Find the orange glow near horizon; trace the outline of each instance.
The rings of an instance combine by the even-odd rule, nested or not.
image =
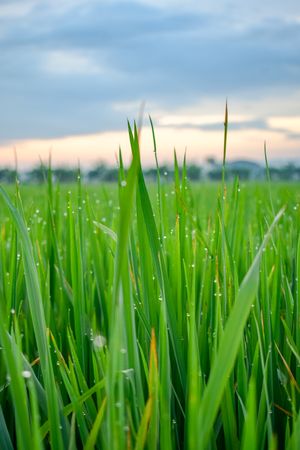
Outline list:
[[[130,160],[130,152],[128,135],[126,131],[114,131],[88,135],[70,136],[61,138],[20,140],[8,144],[0,145],[0,166],[14,166],[14,147],[17,152],[19,169],[23,170],[38,164],[40,159],[47,161],[51,151],[53,166],[77,166],[79,162],[84,167],[94,164],[101,161],[111,165],[116,164],[116,156],[120,145],[126,162]],[[171,163],[173,158],[173,151],[175,147],[179,158],[182,158],[186,149],[188,161],[200,163],[207,157],[214,157],[220,160],[222,156],[223,146],[223,131],[204,131],[194,128],[158,127],[156,129],[156,137],[160,163]],[[269,159],[284,159],[284,155],[288,153],[290,159],[299,158],[299,140],[288,140],[283,131],[269,130],[249,129],[245,130],[230,130],[228,137],[228,159],[234,159],[238,158],[242,159],[263,160],[263,142],[267,140]],[[150,127],[144,127],[142,131],[141,150],[143,162],[146,166],[154,165],[153,147],[151,131]]]

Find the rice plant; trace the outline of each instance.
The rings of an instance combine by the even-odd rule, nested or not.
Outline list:
[[[226,113],[222,183],[219,184],[191,184],[186,175],[186,159],[181,165],[174,153],[174,181],[170,184],[161,177],[158,164],[155,134],[152,126],[158,184],[146,185],[140,159],[139,134],[136,126],[128,126],[132,155],[131,165],[126,169],[119,153],[119,185],[83,186],[79,170],[76,184],[66,188],[53,183],[51,166],[46,170],[44,187],[16,185],[15,189],[1,187],[0,296],[0,449],[6,449],[151,449],[281,449],[298,450],[300,446],[300,214],[300,185],[272,183],[267,170],[266,183],[226,183],[226,152],[227,118]]]

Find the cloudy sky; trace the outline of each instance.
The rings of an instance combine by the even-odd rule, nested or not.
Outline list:
[[[83,165],[102,160],[113,163],[119,146],[128,153],[126,122],[138,117],[141,103],[145,102],[145,115],[142,139],[142,150],[145,163],[151,163],[153,155],[147,114],[151,115],[154,122],[161,161],[171,161],[174,147],[181,155],[186,149],[190,160],[201,162],[207,156],[221,157],[222,151],[224,108],[227,97],[229,106],[229,140],[228,157],[235,158],[263,159],[263,141],[267,141],[269,158],[273,160],[300,160],[300,0],[255,0],[248,2],[219,0],[212,2],[165,0],[19,0],[0,0],[0,162],[2,166],[13,162],[13,148],[17,149],[20,164],[25,167],[38,161],[40,155],[44,159],[51,149],[55,163],[77,164],[78,158]]]

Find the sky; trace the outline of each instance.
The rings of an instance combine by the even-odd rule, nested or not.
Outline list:
[[[175,147],[180,157],[186,150],[189,161],[201,163],[206,157],[222,158],[224,110],[227,98],[229,114],[228,158],[262,160],[265,139],[270,161],[300,161],[300,0],[253,0],[249,2],[218,0],[214,1],[140,0],[0,0],[0,167],[14,164],[14,149],[16,149],[20,166],[25,168],[39,163],[39,158],[46,159],[50,150],[55,165],[91,165],[101,161],[114,165],[116,153],[120,145],[127,159],[130,154],[127,131],[127,119],[131,121],[138,118],[141,105],[145,103],[141,147],[143,160],[148,166],[153,163],[153,148],[148,117],[149,113],[154,123],[160,162],[171,162]]]

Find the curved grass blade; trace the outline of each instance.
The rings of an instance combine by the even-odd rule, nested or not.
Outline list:
[[[256,407],[256,400],[255,381],[252,377],[249,384],[247,404],[247,409],[243,432],[242,446],[242,450],[257,450],[257,437],[256,435],[257,431],[256,422],[257,418]]]
[[[0,320],[0,337],[4,352],[4,358],[10,380],[10,390],[14,406],[16,431],[17,437],[18,447],[21,450],[25,450],[31,447],[32,441],[31,442],[30,424],[28,414],[28,401],[26,391],[25,381],[21,374],[22,370],[21,360],[17,350],[17,344],[13,336],[10,341],[2,320]]]
[[[261,256],[266,245],[275,226],[283,214],[283,208],[276,216],[263,241],[254,260],[241,285],[234,305],[225,327],[223,337],[217,352],[207,385],[203,395],[198,417],[200,434],[199,449],[205,449],[208,443],[210,434],[219,408],[227,381],[233,367],[243,334],[244,329],[251,307],[256,295],[259,281],[259,269]]]
[[[10,437],[5,420],[2,409],[2,407],[0,407],[0,448],[3,450],[13,450],[13,446]]]
[[[50,355],[43,304],[37,271],[34,259],[32,245],[28,233],[24,218],[12,203],[4,189],[0,185],[0,193],[11,214],[14,223],[18,233],[22,249],[24,261],[24,267],[27,291],[30,310],[36,340],[41,363],[41,367],[45,386],[48,412],[50,423],[51,446],[57,450],[62,450],[63,446],[62,435],[60,429],[60,422],[56,388],[52,363]]]
[[[104,399],[98,413],[90,433],[87,441],[85,445],[84,450],[93,450],[95,447],[95,443],[96,445],[97,438],[103,419],[106,406],[107,400],[105,397]]]

